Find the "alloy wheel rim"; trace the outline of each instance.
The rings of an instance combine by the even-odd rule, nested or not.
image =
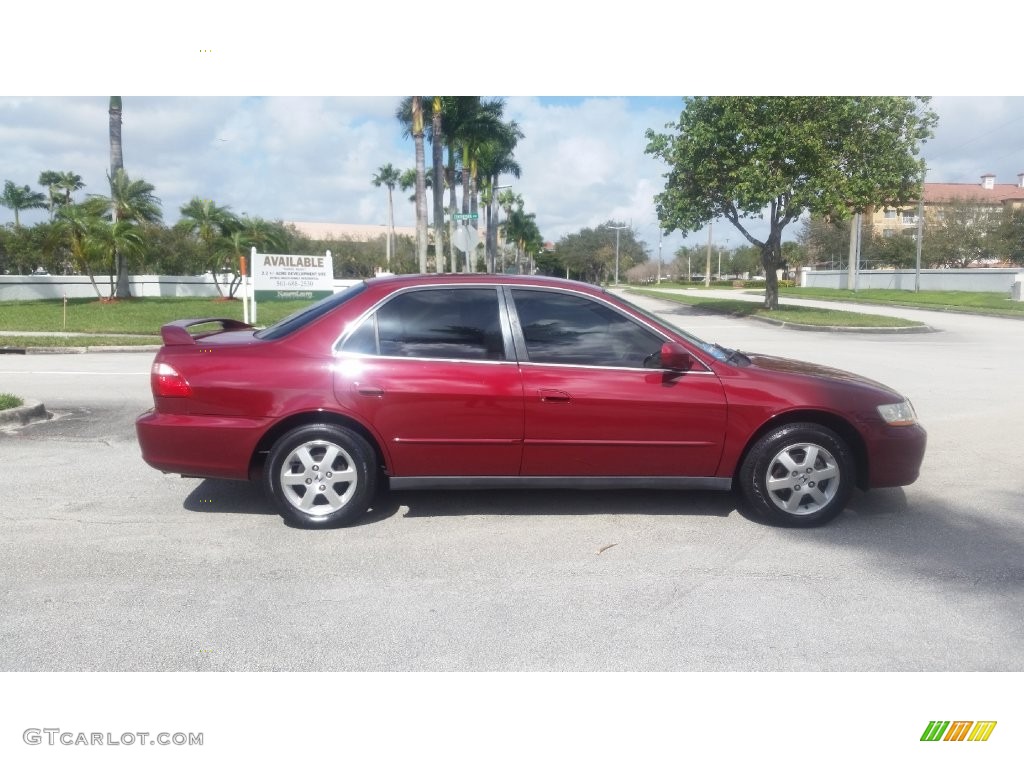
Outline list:
[[[822,446],[812,443],[799,443],[788,446],[777,453],[769,463],[765,478],[768,496],[774,506],[785,513],[800,516],[815,514],[824,508],[835,498],[842,480],[838,463],[832,454]]]
[[[282,464],[279,476],[282,491],[291,506],[308,517],[322,517],[340,510],[350,501],[358,486],[358,479],[353,458],[343,448],[329,441],[317,440],[303,443],[292,450]]]

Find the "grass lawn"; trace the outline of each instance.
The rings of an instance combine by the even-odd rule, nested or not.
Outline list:
[[[1024,318],[1024,302],[1014,301],[1004,294],[984,292],[942,291],[924,291],[918,292],[882,289],[867,289],[854,292],[843,289],[811,288],[780,288],[780,296],[885,305],[896,305],[926,309],[964,312],[982,314],[996,314],[1004,316]]]
[[[0,410],[3,410],[20,406],[24,404],[24,401],[20,398],[14,395],[5,393],[0,393]]]
[[[175,320],[187,318],[227,318],[241,321],[243,317],[242,301],[210,298],[139,298],[112,302],[101,302],[95,299],[68,299],[65,328],[63,300],[17,301],[0,302],[0,331],[60,332],[64,331],[101,335],[158,335],[161,325]],[[259,325],[268,325],[305,306],[311,302],[301,301],[264,302],[258,306]],[[0,336],[0,346],[12,344]],[[93,341],[90,345],[106,344],[106,341]],[[155,343],[147,339],[144,343]],[[42,345],[52,346],[52,342]]]
[[[741,300],[732,300],[675,294],[634,288],[631,292],[693,306],[699,306],[703,309],[721,314],[739,317],[755,316],[790,323],[827,327],[845,327],[868,328],[922,326],[924,323],[897,318],[808,307],[780,305],[780,309],[773,311],[765,310],[760,304]]]

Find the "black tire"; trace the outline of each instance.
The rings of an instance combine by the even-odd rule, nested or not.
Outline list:
[[[329,424],[310,424],[293,429],[277,440],[269,454],[264,475],[265,488],[285,519],[297,526],[307,528],[327,528],[350,523],[366,512],[376,493],[377,475],[374,451],[362,436],[347,428]]]
[[[822,524],[835,518],[845,507],[853,493],[855,481],[855,462],[849,447],[841,437],[828,428],[812,423],[796,423],[780,427],[762,436],[751,449],[741,466],[738,479],[740,490],[744,499],[755,514],[775,524],[797,527],[808,527]]]

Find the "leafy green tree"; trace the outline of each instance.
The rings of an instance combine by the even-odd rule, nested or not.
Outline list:
[[[619,236],[619,259],[620,273],[627,273],[633,267],[648,260],[645,244],[638,239],[632,227],[622,230],[611,229],[614,223],[610,221],[595,228],[587,228],[561,238],[556,247],[559,258],[572,277],[596,284],[606,282],[614,274],[617,231]]]
[[[0,227],[0,274],[28,274],[40,267],[52,274],[66,274],[70,271],[69,257],[62,233],[57,228],[53,222],[44,222],[30,227],[22,227],[18,229]]]
[[[806,212],[841,217],[877,204],[901,205],[919,197],[924,174],[923,161],[917,157],[920,143],[930,138],[938,117],[927,108],[928,98],[890,97],[699,97],[686,99],[678,122],[667,126],[671,133],[648,132],[646,153],[664,160],[669,167],[665,190],[655,197],[660,221],[665,231],[692,232],[721,217],[730,222],[752,246],[759,248],[766,277],[765,308],[778,308],[777,270],[783,266],[782,237],[784,230]],[[767,218],[770,234],[763,240],[754,237],[745,224],[749,218]]]
[[[400,172],[389,163],[380,167],[372,179],[372,183],[377,187],[383,186],[387,189],[388,205],[388,233],[386,251],[386,263],[389,270],[393,251],[395,234],[394,229],[393,196],[393,191],[399,183],[401,176]]]
[[[842,269],[843,262],[848,258],[850,230],[852,219],[843,220],[819,215],[811,215],[803,219],[796,240],[804,250],[806,263],[828,269]]]
[[[997,257],[1000,247],[1000,215],[994,211],[967,200],[953,200],[943,205],[940,214],[927,216],[924,227],[923,251],[930,265],[954,268],[966,268],[975,261]]]
[[[1005,211],[1000,225],[999,234],[1001,247],[1007,258],[1012,263],[1024,266],[1024,208],[1012,208]]]
[[[141,227],[147,248],[141,259],[140,269],[144,272],[167,275],[198,275],[206,269],[203,259],[202,245],[194,235],[176,226],[169,227],[156,224],[146,224]]]
[[[14,229],[20,229],[20,212],[33,209],[43,209],[47,208],[46,197],[41,193],[32,191],[28,185],[20,186],[9,180],[5,180],[3,192],[0,196],[0,205],[14,211]]]

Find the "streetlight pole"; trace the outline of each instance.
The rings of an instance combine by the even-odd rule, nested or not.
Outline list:
[[[629,228],[625,225],[621,226],[614,226],[608,225],[608,228],[616,230],[616,240],[615,263],[615,284],[619,285],[619,234],[620,230]]]

